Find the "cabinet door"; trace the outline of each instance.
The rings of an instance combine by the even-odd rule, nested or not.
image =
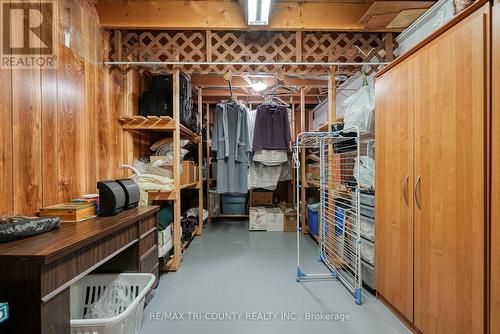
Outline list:
[[[492,163],[491,180],[492,184],[491,195],[491,208],[492,212],[491,217],[491,269],[490,282],[491,286],[490,295],[490,333],[500,333],[500,295],[500,196],[500,0],[497,0],[493,8],[492,17],[492,84],[491,88],[492,98]]]
[[[415,113],[415,140],[414,144],[415,198],[414,214],[415,236],[415,295],[414,324],[424,333],[484,333],[485,210],[486,129],[488,110],[487,98],[488,58],[487,32],[489,7],[486,5],[462,21],[415,54]]]
[[[405,61],[378,78],[376,82],[376,216],[376,267],[376,289],[379,295],[385,299],[409,320],[413,321],[413,219],[412,215],[413,197],[412,190],[413,180],[413,61]]]

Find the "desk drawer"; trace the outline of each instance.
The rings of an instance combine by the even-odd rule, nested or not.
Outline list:
[[[157,218],[155,214],[154,216],[152,216],[139,222],[139,238],[141,238],[145,236],[145,234],[146,234],[154,228],[157,228]]]
[[[158,234],[156,229],[154,229],[154,230],[142,239],[139,242],[139,255],[141,256],[148,252],[152,247],[157,245],[158,239]]]

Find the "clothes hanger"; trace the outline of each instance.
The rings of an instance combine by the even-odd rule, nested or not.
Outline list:
[[[269,95],[267,96],[266,96],[264,100],[264,104],[267,104],[279,106],[289,107],[289,104],[284,101],[280,98],[277,96]]]

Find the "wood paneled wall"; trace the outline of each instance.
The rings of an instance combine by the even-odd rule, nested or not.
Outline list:
[[[0,214],[19,214],[34,215],[40,207],[59,203],[96,190],[96,180],[125,176],[118,166],[127,159],[126,138],[118,121],[124,101],[121,94],[124,77],[116,71],[110,72],[101,65],[109,49],[107,33],[101,30],[94,6],[83,0],[58,0],[60,23],[55,25],[58,30],[56,69],[2,69],[0,73]],[[70,34],[70,48],[63,44],[64,36]]]

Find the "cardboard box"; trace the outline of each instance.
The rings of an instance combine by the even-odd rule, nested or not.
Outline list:
[[[284,230],[284,215],[282,210],[278,208],[266,208],[267,232],[268,231],[272,231],[283,232]]]
[[[286,232],[296,232],[296,225],[297,219],[296,215],[297,213],[295,209],[291,208],[287,208],[283,209],[282,207],[282,210],[284,214],[284,224],[283,231]]]
[[[250,207],[249,210],[249,230],[254,231],[266,231],[267,229],[267,221],[266,214],[267,216],[266,209],[263,207]]]
[[[273,204],[273,192],[269,191],[253,191],[252,193],[252,197],[250,205],[253,206],[272,206]]]
[[[320,180],[320,165],[318,164],[311,164],[307,166],[306,171],[306,179],[309,180]]]
[[[196,182],[195,175],[195,165],[193,161],[186,161],[186,160],[182,162],[183,171],[181,175],[181,179],[180,181],[181,185],[185,185],[190,184]]]
[[[220,195],[214,190],[208,190],[208,205],[209,217],[218,217],[220,214]]]

